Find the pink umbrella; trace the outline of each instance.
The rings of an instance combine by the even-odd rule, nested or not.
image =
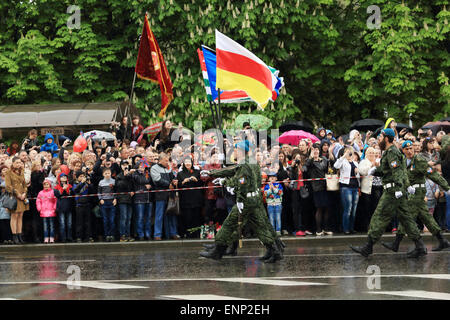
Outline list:
[[[284,133],[279,137],[277,141],[280,143],[284,144],[288,144],[298,146],[299,142],[303,139],[310,139],[313,143],[320,142],[320,141],[317,137],[310,133],[306,132],[302,130],[292,130]]]

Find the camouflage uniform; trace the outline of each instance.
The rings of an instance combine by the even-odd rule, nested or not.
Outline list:
[[[374,175],[383,177],[383,184],[384,192],[373,215],[369,226],[368,237],[368,243],[363,247],[350,247],[355,251],[366,257],[372,253],[372,246],[380,239],[388,225],[396,213],[399,220],[403,225],[410,238],[416,243],[416,247],[419,251],[423,251],[423,243],[421,239],[420,233],[414,220],[408,212],[407,195],[407,188],[410,184],[406,170],[406,163],[403,156],[396,146],[391,145],[383,154],[379,167],[376,168]],[[399,191],[402,192],[402,196],[397,199],[395,193]]]
[[[274,244],[275,240],[273,229],[271,225],[266,223],[264,216],[268,217],[265,211],[261,213],[262,196],[260,191],[261,179],[260,167],[256,164],[249,164],[245,163],[218,170],[211,171],[210,176],[217,178],[227,178],[224,185],[233,188],[236,195],[236,202],[242,202],[244,206],[242,213],[242,228],[248,223],[257,236],[265,246]],[[238,230],[238,219],[239,211],[235,204],[230,213],[224,222],[221,228],[215,237],[215,243],[223,245],[229,245],[236,241],[238,237],[237,228]]]
[[[408,209],[410,214],[415,221],[418,217],[432,234],[436,235],[440,232],[440,228],[434,219],[429,213],[427,205],[424,199],[426,194],[425,181],[425,177],[433,181],[447,191],[450,189],[450,187],[445,179],[438,174],[438,173],[428,166],[426,159],[420,155],[416,155],[411,161],[407,169],[410,185],[415,187],[415,193],[410,196],[408,204]],[[405,229],[400,222],[398,233],[399,234],[405,235]]]

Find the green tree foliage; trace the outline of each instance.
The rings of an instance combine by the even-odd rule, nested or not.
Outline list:
[[[223,105],[223,117],[228,128],[239,113],[255,112],[269,116],[277,126],[286,120],[303,119],[340,131],[346,131],[352,121],[369,117],[384,118],[386,113],[404,123],[412,113],[416,126],[448,114],[450,110],[450,96],[449,77],[450,69],[448,0],[421,1],[317,0],[247,0],[243,1],[217,0],[200,1],[196,0],[37,0],[32,1],[0,1],[0,104],[117,101],[128,100],[131,87],[145,12],[149,14],[152,29],[160,45],[174,85],[175,98],[169,107],[167,114],[175,123],[181,121],[191,128],[195,120],[202,120],[205,127],[212,124],[196,50],[202,44],[215,48],[214,29],[218,29],[250,50],[268,64],[278,69],[285,80],[285,86],[276,102],[269,104],[264,111],[256,109],[255,104]],[[133,98],[147,124],[157,121],[161,100],[159,86],[147,81],[137,79]],[[382,23],[380,29],[368,29],[366,22],[370,15],[366,10],[372,4],[380,6]],[[68,29],[67,23],[72,13],[66,13],[71,4],[81,8],[81,29]]]

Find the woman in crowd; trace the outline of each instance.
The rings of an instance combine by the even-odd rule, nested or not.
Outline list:
[[[330,233],[329,229],[329,218],[328,213],[329,201],[326,186],[325,175],[328,171],[328,161],[324,158],[320,156],[320,144],[314,143],[311,150],[311,155],[305,164],[304,171],[308,173],[310,178],[313,179],[321,178],[324,180],[319,180],[311,181],[313,199],[316,210],[315,214],[316,230],[316,235],[319,236]]]
[[[306,188],[306,184],[302,180],[304,179],[303,174],[303,167],[305,163],[305,158],[301,156],[300,152],[295,152],[294,150],[293,155],[292,165],[290,168],[289,173],[289,177],[291,181],[289,185],[289,189],[291,190],[292,208],[293,217],[295,234],[297,236],[305,236],[305,229],[303,216],[303,212],[305,208],[304,203],[303,205],[304,200],[307,196],[308,191]]]
[[[342,156],[335,161],[334,167],[340,171],[340,176],[339,183],[340,185],[341,199],[343,210],[342,214],[343,218],[343,228],[344,234],[354,233],[354,226],[355,218],[359,197],[359,180],[358,163],[354,159],[354,149],[347,147],[343,151]]]
[[[179,192],[180,198],[179,197],[180,204],[181,216],[180,216],[182,228],[181,236],[185,236],[189,238],[199,238],[199,231],[191,233],[186,230],[202,225],[202,217],[201,213],[204,202],[203,195],[203,190],[199,189],[189,190]],[[193,167],[192,160],[189,156],[184,159],[182,166],[182,169],[178,172],[177,179],[179,182],[179,188],[194,188],[203,186],[200,176],[200,171],[194,168]]]
[[[24,165],[22,161],[17,157],[13,157],[12,162],[11,169],[7,173],[5,177],[5,183],[7,192],[11,194],[16,198],[17,202],[17,206],[15,210],[10,212],[11,214],[11,229],[13,237],[14,244],[24,243],[22,235],[22,225],[23,213],[29,209],[29,203],[27,197],[27,191],[28,189],[25,181],[24,172]]]
[[[440,160],[440,154],[437,149],[437,143],[435,138],[431,137],[426,137],[428,138],[425,138],[422,144],[422,151],[421,155],[427,160],[429,166],[433,166],[437,164]]]

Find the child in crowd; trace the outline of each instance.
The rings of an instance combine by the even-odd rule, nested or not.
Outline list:
[[[70,242],[72,241],[72,216],[73,198],[69,197],[74,195],[72,188],[68,181],[68,177],[65,173],[61,173],[59,177],[59,182],[54,191],[57,198],[57,209],[59,225],[60,239],[63,243],[67,241]]]
[[[281,233],[281,220],[282,204],[283,188],[281,184],[276,182],[277,178],[277,175],[274,171],[268,174],[269,182],[264,188],[264,193],[267,203],[267,207],[269,218],[271,223],[278,235],[282,234]]]
[[[56,216],[56,205],[57,201],[53,190],[51,187],[51,180],[45,179],[43,184],[44,188],[43,190],[39,192],[36,202],[36,206],[41,218],[43,218],[44,234],[44,243],[54,243],[54,219]]]
[[[115,187],[115,180],[111,178],[111,169],[105,167],[103,170],[103,179],[99,182],[98,189],[98,197],[100,201],[100,209],[102,214],[104,227],[104,236],[106,237],[106,241],[110,242],[114,241],[115,225],[115,207],[117,203],[114,193]]]
[[[85,173],[79,170],[76,174],[77,183],[74,185],[73,190],[74,194],[78,197],[75,197],[76,209],[76,224],[75,228],[76,236],[76,242],[81,243],[83,237],[85,241],[94,242],[94,240],[92,237],[91,218],[91,197],[88,196],[94,192],[90,179],[87,178]]]
[[[57,157],[58,155],[58,145],[54,142],[54,138],[52,134],[51,133],[47,133],[44,139],[45,143],[41,146],[40,150],[41,152],[43,151],[50,152],[52,155],[52,157]]]

